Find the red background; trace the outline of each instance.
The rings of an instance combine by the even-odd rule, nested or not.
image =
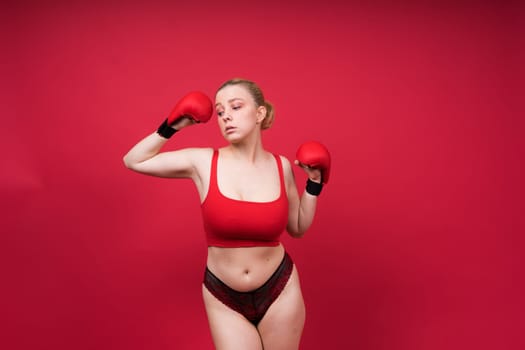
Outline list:
[[[293,160],[298,144],[311,139],[322,141],[333,155],[332,178],[321,196],[316,222],[303,240],[283,239],[299,268],[307,307],[307,320],[301,349],[524,349],[523,257],[523,110],[519,111],[523,96],[523,8],[511,2],[405,2],[392,5],[376,1],[366,4],[328,0],[314,4],[299,2],[226,3],[112,2],[83,4],[78,2],[2,2],[0,14],[2,95],[1,162],[1,313],[4,324],[0,331],[2,349],[208,349],[212,347],[200,291],[206,251],[197,194],[191,183],[142,176],[125,169],[121,158],[133,144],[157,127],[181,95],[198,88],[213,96],[220,83],[237,75],[257,81],[277,110],[275,126],[263,134],[266,147]],[[224,145],[214,120],[178,133],[166,148]],[[297,183],[302,188],[306,176],[296,169]]]

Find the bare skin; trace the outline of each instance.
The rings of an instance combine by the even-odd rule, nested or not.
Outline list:
[[[235,200],[257,202],[268,202],[277,199],[281,190],[277,164],[273,155],[263,148],[260,126],[266,115],[265,107],[256,105],[249,92],[241,84],[222,88],[216,95],[216,107],[220,131],[228,142],[227,146],[220,149],[217,167],[217,178],[219,190],[224,196]],[[283,350],[298,349],[305,319],[305,308],[296,267],[281,294],[269,309],[257,327],[253,326],[248,320],[219,301],[204,287],[202,291],[210,328],[216,349],[248,349]],[[138,172],[154,176],[176,178],[191,178],[196,186],[201,202],[205,200],[210,185],[211,158],[214,151],[210,148],[190,148],[167,152],[159,152],[167,140],[154,132],[136,144],[123,159],[127,167]],[[271,276],[283,258],[284,250],[282,245],[271,247],[231,248],[208,247],[207,266],[216,276],[233,289],[240,291],[249,291],[258,288]],[[290,162],[281,156],[289,208],[287,231],[292,237],[300,238],[310,226],[314,218],[317,198],[305,192],[299,197]],[[308,168],[296,163],[304,169],[313,181],[320,182],[320,170]],[[194,124],[189,118],[182,118],[173,127],[179,130]]]

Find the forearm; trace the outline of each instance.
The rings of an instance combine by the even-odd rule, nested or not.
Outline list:
[[[301,236],[308,230],[312,223],[314,219],[316,210],[317,200],[317,196],[312,195],[305,191],[304,191],[301,197],[300,202],[298,215],[297,230],[297,236]]]
[[[167,141],[167,139],[161,136],[156,132],[149,135],[140,141],[134,146],[130,149],[128,153],[124,156],[123,160],[126,167],[131,168],[135,165],[152,158],[153,157],[158,154],[161,149]]]

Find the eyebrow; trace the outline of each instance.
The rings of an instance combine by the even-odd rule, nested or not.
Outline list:
[[[227,101],[229,103],[234,102],[232,101],[239,100],[244,101],[242,98],[236,97],[234,98],[233,98]],[[215,106],[220,105],[220,103],[216,103]]]

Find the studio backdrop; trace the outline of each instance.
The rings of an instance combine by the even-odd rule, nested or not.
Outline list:
[[[312,140],[325,144],[332,156],[331,178],[320,197],[315,222],[303,239],[282,238],[299,270],[307,311],[301,350],[335,349],[388,350],[523,349],[523,336],[523,145],[523,113],[518,113],[518,97],[523,98],[523,8],[510,2],[491,1],[479,2],[354,2],[329,0],[321,2],[123,2],[10,1],[0,4],[1,53],[1,259],[1,349],[108,350],[213,349],[200,291],[207,251],[197,192],[190,180],[161,179],[138,174],[126,169],[121,159],[138,140],[155,131],[180,97],[192,90],[201,90],[213,98],[219,85],[233,76],[255,80],[275,107],[275,124],[263,133],[264,147],[293,161],[299,144]],[[209,123],[190,127],[172,137],[163,150],[191,147],[223,147],[215,113]],[[302,193],[306,179],[303,170],[294,168],[298,189]]]

